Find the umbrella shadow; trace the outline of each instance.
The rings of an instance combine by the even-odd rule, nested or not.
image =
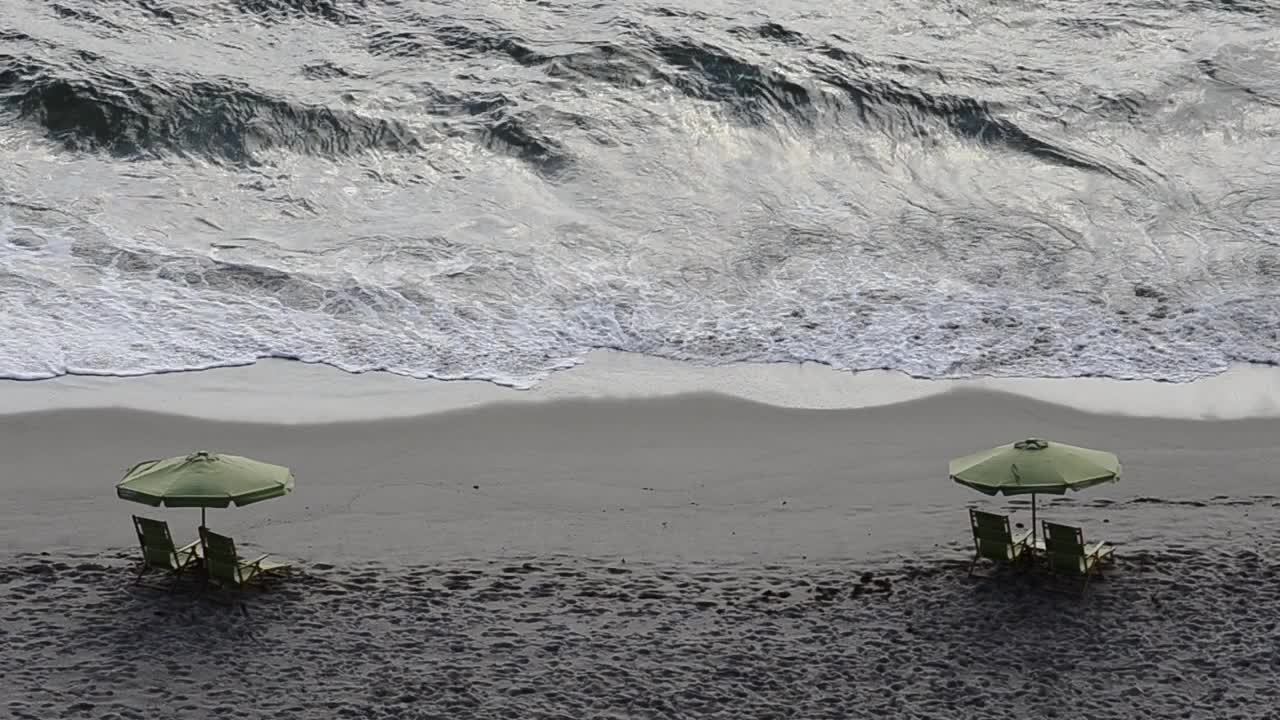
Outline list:
[[[14,610],[32,631],[26,641],[36,652],[45,651],[49,643],[58,644],[57,654],[77,658],[74,666],[97,686],[108,687],[135,678],[180,679],[201,672],[202,658],[231,658],[263,646],[258,634],[299,612],[301,596],[279,593],[264,612],[251,619],[232,612],[213,611],[191,591],[193,584],[184,583],[176,592],[131,584],[137,569],[132,557],[101,555],[76,562],[44,557],[18,558],[20,564],[4,569]]]
[[[1103,579],[1091,581],[1089,594],[1081,596],[1079,579],[1057,578],[1040,570],[1003,568],[988,578],[958,578],[950,593],[930,612],[950,640],[945,646],[960,666],[975,657],[1000,663],[1004,658],[1019,657],[1025,669],[1053,666],[1061,669],[1063,655],[1087,656],[1081,649],[1106,645],[1108,636],[1124,626],[1130,616],[1134,602],[1144,601],[1148,594],[1139,577],[1127,572],[1133,561],[1120,559]]]
[[[114,597],[114,612],[119,632],[108,630],[103,637],[126,649],[148,647],[182,638],[206,651],[217,651],[222,644],[241,644],[254,641],[265,631],[289,620],[306,606],[305,586],[310,583],[310,576],[300,570],[240,590],[221,587],[196,574],[185,575],[172,588],[143,584],[131,585],[133,568],[126,566],[106,580],[116,585],[103,589]]]
[[[308,613],[307,593],[296,585],[306,584],[306,578],[297,578],[293,588],[284,583],[254,594],[251,613],[246,614],[211,599],[207,593],[200,593],[198,582],[183,583],[175,592],[128,584],[130,567],[118,567],[98,579],[92,587],[81,590],[94,598],[91,602],[71,601],[66,603],[68,627],[65,636],[73,639],[78,651],[94,659],[84,666],[104,684],[136,686],[140,678],[154,678],[156,683],[181,695],[181,688],[218,681],[231,667],[260,669],[277,666],[280,638],[292,632],[298,621]]]

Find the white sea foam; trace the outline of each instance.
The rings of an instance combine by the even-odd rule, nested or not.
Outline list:
[[[27,225],[10,213],[0,237],[0,373],[9,378],[31,379],[73,374],[129,375],[250,363],[263,357],[291,357],[353,371],[385,370],[415,377],[482,379],[527,388],[556,370],[574,365],[592,348],[612,348],[707,364],[741,361],[819,362],[846,369],[888,368],[923,377],[1092,375],[1184,381],[1220,372],[1234,361],[1277,362],[1274,325],[1280,311],[1275,295],[1226,295],[1149,316],[1158,301],[1139,298],[1120,308],[1071,293],[962,288],[944,277],[890,275],[857,258],[783,259],[766,276],[743,277],[711,264],[648,276],[605,261],[597,275],[549,257],[510,255],[437,241],[364,239],[320,255],[259,243],[201,253],[139,240],[119,240],[92,226]]]
[[[298,358],[356,372],[380,370],[421,378],[475,378],[527,389],[598,347],[701,363],[814,361],[843,369],[893,369],[924,378],[1100,376],[1185,381],[1221,372],[1234,362],[1280,363],[1280,236],[1269,162],[1280,111],[1256,102],[1230,137],[1184,116],[1159,135],[1098,113],[1067,129],[1033,114],[1019,119],[1017,142],[980,142],[956,130],[958,111],[930,95],[931,111],[885,106],[868,115],[816,104],[803,124],[779,115],[774,126],[737,122],[726,108],[654,85],[586,92],[573,84],[544,84],[545,124],[566,160],[552,173],[458,133],[441,132],[423,156],[368,151],[327,159],[278,149],[256,153],[251,166],[183,159],[122,161],[105,154],[70,154],[18,124],[0,134],[0,377],[31,379],[73,374],[127,375],[250,363],[268,357]],[[424,129],[444,122],[425,113],[402,63],[357,52],[347,59],[369,75],[385,74],[387,94],[352,98],[356,111]],[[464,79],[440,76],[437,92],[464,95],[487,81],[545,82],[543,69],[503,66]],[[1136,55],[1107,70],[1107,82],[1133,92],[1156,93],[1160,79],[1126,73],[1145,61]],[[247,66],[224,68],[273,97],[291,97],[288,80]],[[1044,89],[1066,108],[1092,88],[1061,78]],[[1222,50],[1216,66],[1258,80],[1250,64]]]

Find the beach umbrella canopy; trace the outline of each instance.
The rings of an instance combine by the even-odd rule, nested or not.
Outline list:
[[[949,465],[949,476],[956,482],[989,495],[1003,495],[1032,494],[1032,533],[1035,538],[1036,494],[1063,495],[1069,490],[1076,491],[1103,483],[1118,480],[1121,474],[1121,465],[1117,456],[1111,453],[1033,438],[979,452],[951,461]]]
[[[950,476],[954,481],[990,495],[1041,494],[1062,494],[1118,479],[1121,473],[1121,463],[1115,454],[1034,438],[1021,441],[976,453],[951,461],[949,465]]]
[[[232,504],[242,506],[291,493],[294,486],[294,476],[288,468],[240,456],[200,451],[189,455],[141,462],[129,469],[115,487],[119,498],[154,506],[202,508],[202,525],[204,521],[204,507],[225,508]]]

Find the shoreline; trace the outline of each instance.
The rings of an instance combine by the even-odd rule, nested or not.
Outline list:
[[[521,404],[594,399],[646,399],[696,394],[716,394],[782,408],[842,410],[887,406],[949,393],[974,391],[1002,393],[1086,412],[1131,417],[1225,420],[1280,417],[1280,367],[1240,364],[1219,375],[1187,383],[1097,378],[978,378],[955,380],[917,379],[896,371],[843,372],[821,364],[737,364],[709,367],[614,351],[595,351],[579,366],[557,372],[533,389],[520,390],[476,380],[422,380],[380,371],[355,375],[326,365],[271,359],[244,366],[135,376],[70,376],[34,381],[0,380],[0,416],[63,409],[117,408],[223,421],[305,424],[406,418],[497,404]]]

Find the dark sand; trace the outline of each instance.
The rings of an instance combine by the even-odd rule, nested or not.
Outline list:
[[[1252,550],[1198,550],[1184,547],[1127,554],[1086,602],[1016,576],[968,582],[961,560],[919,560],[886,567],[855,563],[791,565],[604,563],[572,558],[535,558],[525,562],[452,561],[411,567],[367,563],[316,567],[248,596],[249,616],[192,595],[124,589],[129,559],[19,556],[0,570],[0,638],[5,700],[0,712],[14,718],[384,718],[532,718],[643,717],[772,718],[1275,718],[1280,651],[1275,612],[1280,596],[1278,562]]]
[[[58,411],[0,417],[0,482],[5,498],[0,541],[0,716],[19,718],[651,718],[1254,718],[1275,717],[1280,666],[1280,562],[1275,488],[1280,420],[1198,421],[1106,417],[1004,395],[959,392],[894,406],[842,411],[788,410],[718,397],[494,406],[404,420],[309,426],[214,423],[117,410]],[[179,537],[194,536],[195,512],[152,509],[114,499],[111,485],[131,462],[198,448],[235,451],[294,466],[299,482],[294,495],[247,508],[210,512],[210,526],[236,536],[247,553],[264,548],[296,562],[300,571],[244,598],[248,615],[182,587],[174,594],[130,587],[134,552],[130,512],[168,519]],[[1042,504],[1042,517],[1082,523],[1088,537],[1118,544],[1118,560],[1085,597],[1032,576],[967,579],[969,502],[1028,518],[1025,502],[987,498],[945,481],[946,459],[1030,434],[1117,451],[1127,467],[1124,481]]]

